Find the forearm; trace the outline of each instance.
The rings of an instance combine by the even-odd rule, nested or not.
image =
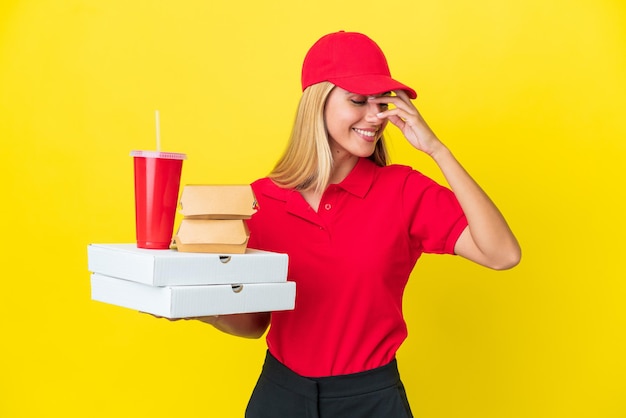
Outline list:
[[[450,151],[437,137],[427,124],[404,90],[397,90],[395,96],[368,98],[369,102],[393,104],[396,108],[377,113],[379,119],[387,119],[401,130],[406,139],[417,149],[431,156],[439,167],[457,198],[468,220],[468,227],[459,237],[455,246],[455,253],[478,263],[496,269],[504,269],[513,267],[519,262],[521,254],[520,247],[501,213],[482,189],[470,176],[455,158]]]
[[[488,196],[472,178],[457,160],[447,147],[442,146],[431,154],[457,198],[468,220],[468,232],[471,239],[465,239],[459,243],[457,248],[459,254],[489,267],[497,269],[504,269],[513,267],[519,262],[521,255],[519,244],[500,211]]]
[[[199,317],[194,319],[196,319],[211,325],[223,332],[233,335],[246,338],[259,338],[263,335],[270,323],[270,312],[264,313],[255,313],[239,314]]]

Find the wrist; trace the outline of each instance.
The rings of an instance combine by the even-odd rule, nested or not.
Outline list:
[[[439,164],[452,157],[453,157],[451,151],[443,143],[439,142],[437,147],[431,150],[429,154],[432,159],[438,164]]]

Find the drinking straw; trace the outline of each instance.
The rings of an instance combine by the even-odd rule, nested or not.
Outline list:
[[[159,153],[160,151],[160,125],[159,110],[155,110],[156,128],[156,149]]]

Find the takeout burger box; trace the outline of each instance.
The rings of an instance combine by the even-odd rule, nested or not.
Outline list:
[[[170,318],[176,318],[241,313],[278,311],[295,309],[296,283],[287,281],[288,255],[246,248],[243,254],[186,253],[173,250],[157,250],[137,248],[135,243],[123,244],[92,244],[88,246],[88,268],[91,273],[91,296],[93,300]]]
[[[256,211],[256,200],[250,185],[185,185],[180,200],[180,212],[183,218],[173,239],[173,245],[178,251],[185,252],[218,253],[243,254],[246,250],[249,238],[249,231],[244,220],[250,218]]]

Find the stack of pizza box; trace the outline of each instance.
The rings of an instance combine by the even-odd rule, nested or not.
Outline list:
[[[109,244],[89,244],[88,249],[88,269],[91,273],[91,295],[93,300],[169,318],[176,318],[287,310],[294,309],[296,289],[294,282],[287,281],[288,258],[286,254],[263,251],[247,248],[249,233],[245,222],[256,210],[255,198],[249,185],[193,185],[184,187],[181,199],[181,212],[184,217],[174,237],[172,249],[164,250],[140,249],[133,243]]]

